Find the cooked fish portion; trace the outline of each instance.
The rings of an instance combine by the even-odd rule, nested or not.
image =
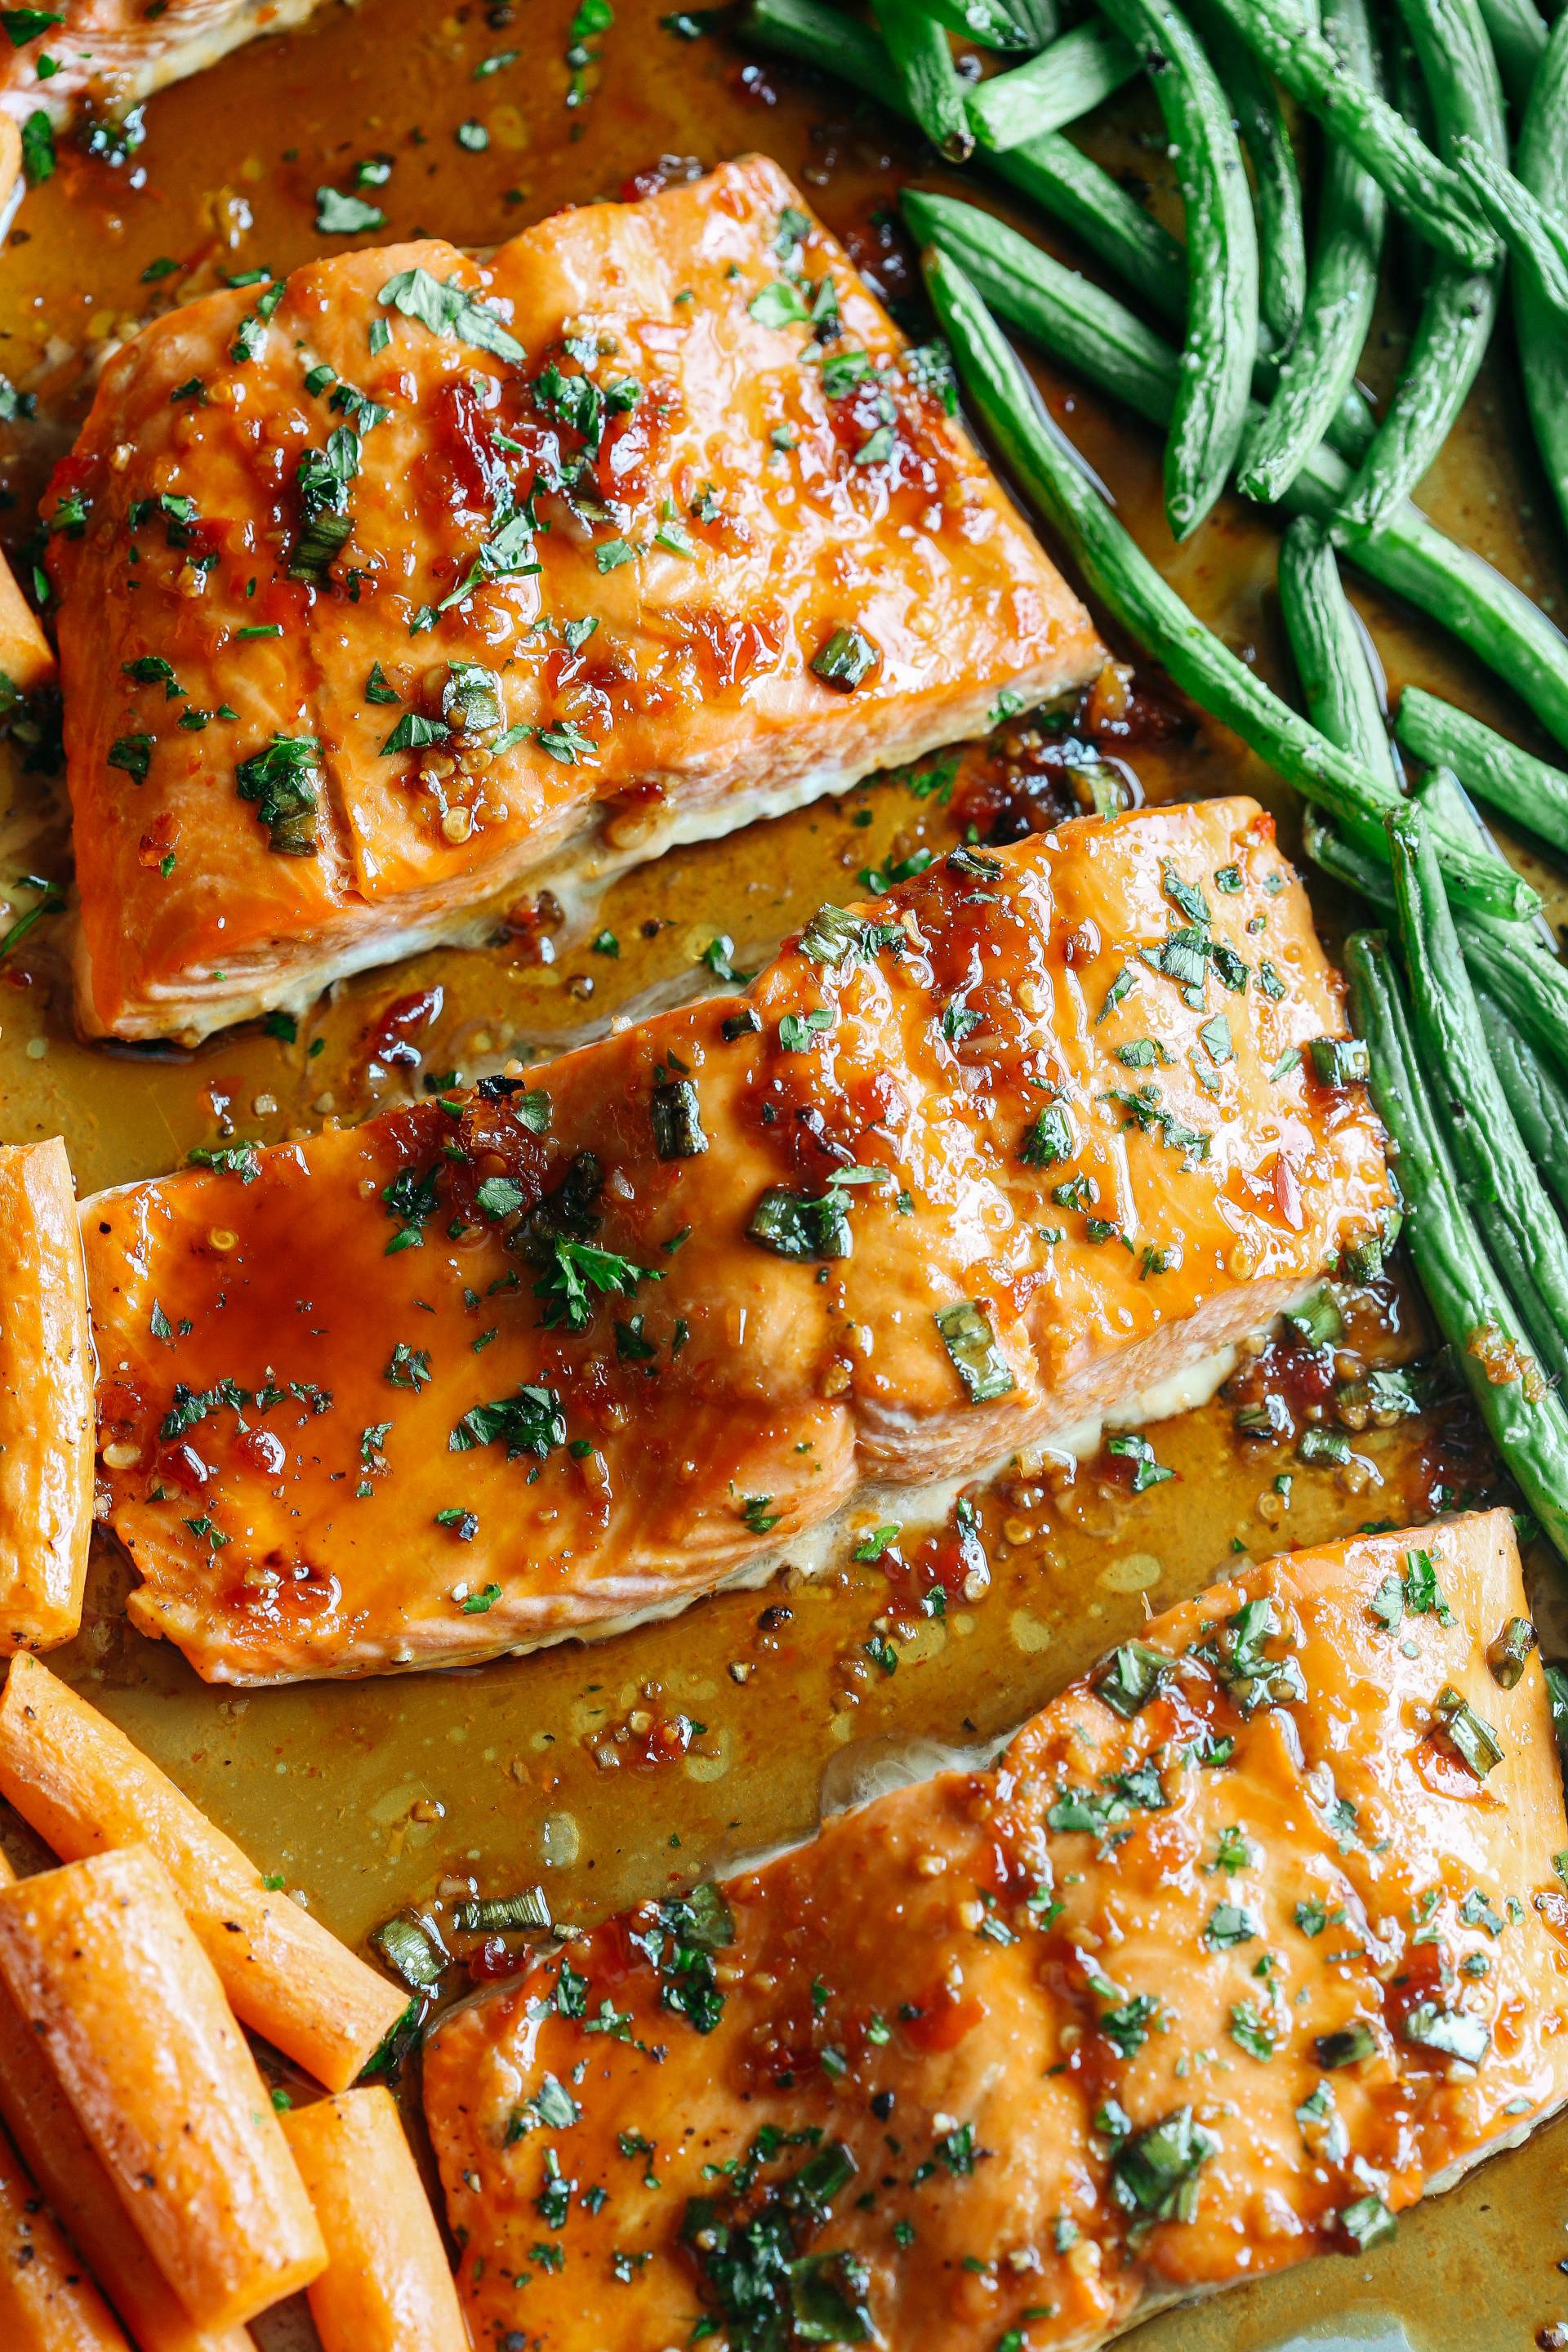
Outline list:
[[[89,1031],[194,1036],[463,927],[479,899],[592,848],[602,871],[807,799],[988,726],[1002,691],[1039,700],[1085,682],[1104,660],[1093,629],[951,414],[952,386],[934,353],[911,350],[775,164],[753,158],[644,201],[558,213],[479,264],[434,241],[329,257],[271,287],[215,294],[158,320],[110,362],[81,441],[56,474],[51,541],[81,903],[79,1019]]]
[[[992,1772],[947,1773],[831,1820],[813,1843],[751,1874],[617,1916],[438,2025],[425,2051],[425,2092],[476,2344],[550,2352],[635,2352],[690,2342],[700,2320],[718,2343],[865,2342],[938,2352],[1089,2352],[1159,2305],[1384,2236],[1399,2210],[1531,2126],[1568,2095],[1568,1901],[1554,1866],[1565,1823],[1548,1696],[1534,1657],[1506,1685],[1488,1670],[1489,1648],[1524,1608],[1510,1517],[1500,1512],[1251,1565],[1154,1623],[1027,1724]]]
[[[85,104],[110,121],[121,121],[130,110],[159,89],[203,69],[262,32],[278,33],[304,22],[319,0],[167,0],[151,8],[142,0],[47,0],[35,15],[43,19],[30,36],[18,10],[16,34],[0,51],[0,110],[18,123],[40,110],[58,127]]]
[[[1362,1089],[1324,1090],[1304,1049],[1342,1028],[1342,999],[1268,817],[1240,800],[1079,822],[995,854],[958,849],[916,881],[855,909],[825,908],[746,993],[671,1012],[554,1062],[300,1144],[221,1149],[209,1167],[105,1193],[83,1208],[110,1519],[145,1580],[131,1607],[213,1679],[249,1681],[452,1663],[676,1607],[829,1518],[868,1481],[912,1484],[957,1476],[1144,1393],[1267,1322],[1327,1265],[1378,1231],[1390,1203],[1379,1129]]]

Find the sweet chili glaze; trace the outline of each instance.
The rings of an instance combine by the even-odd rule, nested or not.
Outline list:
[[[823,2338],[964,2352],[1094,2347],[1156,2303],[1383,2239],[1400,2208],[1568,2096],[1568,1906],[1553,1862],[1564,1828],[1545,1681],[1533,1659],[1508,1689],[1488,1670],[1487,1649],[1524,1603],[1510,1518],[1500,1512],[1295,1554],[1243,1571],[1165,1614],[1025,1726],[993,1772],[949,1773],[830,1820],[816,1840],[748,1875],[618,1916],[439,2023],[426,2048],[424,2091],[480,2352],[643,2352],[705,2332],[739,2352],[826,2317]]]
[[[1266,1322],[1320,1271],[1378,1231],[1390,1200],[1378,1128],[1361,1089],[1326,1092],[1311,1077],[1310,1041],[1343,1029],[1341,999],[1268,818],[1245,801],[1079,822],[1005,851],[956,850],[924,876],[853,910],[826,908],[748,993],[668,1013],[540,1069],[291,1147],[228,1147],[221,1166],[102,1195],[84,1209],[110,1521],[145,1580],[130,1606],[212,1678],[248,1680],[454,1661],[681,1601],[829,1517],[868,1478],[906,1485],[953,1476],[1117,1406]]]
[[[444,931],[609,812],[610,855],[647,856],[671,828],[725,830],[765,803],[806,798],[984,727],[1004,688],[1020,708],[1085,682],[1104,658],[1091,626],[957,425],[940,362],[910,349],[776,164],[757,157],[634,204],[559,213],[479,263],[437,241],[356,252],[172,311],[110,360],[81,440],[56,471],[49,507],[82,921],[78,1013],[89,1030],[194,1036]]]

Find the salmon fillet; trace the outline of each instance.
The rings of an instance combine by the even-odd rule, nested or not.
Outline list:
[[[208,1678],[249,1681],[453,1663],[669,1610],[786,1549],[876,1482],[907,1486],[968,1475],[1047,1433],[1108,1415],[1264,1324],[1389,1212],[1380,1129],[1362,1088],[1321,1089],[1302,1049],[1342,1027],[1342,998],[1268,815],[1240,799],[1068,824],[994,854],[958,849],[916,881],[853,909],[825,908],[746,993],[670,1012],[540,1067],[296,1144],[221,1150],[216,1165],[104,1193],[83,1207],[110,1520],[145,1580],[130,1604],[141,1627],[173,1638]]]
[[[988,726],[1004,690],[1016,709],[1084,683],[1105,657],[1091,626],[951,414],[951,382],[931,352],[912,351],[774,163],[753,157],[635,205],[596,205],[553,215],[479,264],[439,241],[330,257],[273,286],[208,296],[153,323],[110,362],[78,448],[56,473],[51,543],[81,906],[79,1016],[89,1031],[195,1036],[471,924],[475,903],[571,856],[600,873],[820,794]]]
[[[647,2352],[708,2336],[737,2352],[808,2340],[963,2352],[1089,2352],[1162,2304],[1382,2238],[1400,2210],[1538,2122],[1568,2095],[1568,1901],[1556,1871],[1564,1814],[1544,1675],[1533,1656],[1510,1689],[1488,1672],[1488,1646],[1525,1607],[1510,1517],[1500,1512],[1250,1565],[1159,1620],[1027,1723],[992,1771],[947,1773],[831,1820],[814,1842],[746,1875],[617,1916],[438,2024],[425,2047],[425,2097],[479,2352]]]
[[[42,0],[40,14],[51,19],[30,37],[0,47],[0,110],[19,123],[39,110],[61,128],[84,106],[106,121],[123,121],[129,111],[154,91],[206,68],[262,32],[279,32],[300,25],[312,13],[319,0],[165,0],[151,9],[144,0]]]

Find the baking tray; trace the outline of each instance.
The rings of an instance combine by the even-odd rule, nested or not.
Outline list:
[[[1267,1449],[1239,1452],[1219,1401],[1161,1429],[1174,1480],[1132,1500],[1093,1477],[1019,1479],[985,1501],[991,1589],[903,1648],[896,1675],[879,1672],[863,1646],[889,1597],[875,1567],[717,1596],[666,1625],[472,1671],[239,1694],[204,1687],[173,1651],[131,1633],[120,1612],[128,1574],[106,1544],[95,1562],[83,1634],[56,1663],[338,1933],[352,1940],[445,1877],[472,1878],[489,1894],[543,1877],[556,1916],[584,1922],[808,1830],[873,1761],[998,1738],[1147,1613],[1194,1591],[1223,1559],[1427,1515],[1437,1491],[1490,1492],[1493,1472],[1462,1415],[1373,1436],[1374,1487],[1299,1471],[1285,1511]],[[417,0],[327,5],[305,31],[257,44],[148,104],[144,143],[118,170],[74,158],[29,199],[0,263],[0,371],[37,393],[37,416],[0,428],[1,535],[20,546],[51,463],[68,446],[104,348],[160,303],[262,264],[279,274],[332,243],[314,231],[315,190],[371,155],[395,159],[380,189],[389,239],[426,232],[488,247],[561,205],[634,193],[754,148],[774,155],[894,301],[914,295],[915,275],[888,220],[905,180],[974,192],[873,108],[742,49],[719,12],[695,39],[661,24],[661,0],[621,0],[573,106],[568,0],[511,0],[441,14]],[[188,1054],[82,1046],[70,1031],[64,917],[46,919],[0,970],[0,1139],[66,1135],[81,1192],[164,1170],[224,1131],[273,1140],[394,1102],[419,1072],[367,1069],[389,1005],[408,1011],[426,1069],[471,1069],[507,1050],[552,1051],[693,987],[693,961],[721,932],[746,961],[883,856],[952,838],[951,813],[892,778],[626,878],[545,962],[529,926],[346,982],[284,1043],[252,1027]],[[1363,2352],[1520,2352],[1568,2314],[1568,2121],[1403,2218],[1394,2242],[1357,2261],[1326,2257],[1138,2330],[1147,2352],[1253,2352],[1296,2344]],[[1201,614],[1288,690],[1272,591],[1274,532],[1230,501],[1180,551],[1164,530],[1152,438],[1047,370],[1040,380],[1142,542]],[[1494,361],[1424,494],[1434,518],[1552,606],[1560,556],[1515,385]],[[1129,750],[1151,799],[1252,790],[1294,831],[1287,794],[1231,738],[1212,728]],[[1390,604],[1354,586],[1394,686],[1415,680],[1519,728],[1496,688]],[[47,786],[1,750],[0,894],[22,873],[67,876],[69,842]],[[1084,142],[1177,226],[1157,118],[1135,90],[1090,121]],[[1369,1343],[1392,1359],[1427,1345],[1418,1307],[1390,1293]],[[650,1764],[636,1726],[663,1712],[702,1725],[685,1754]],[[1368,366],[1397,364],[1404,322],[1395,308],[1374,333]],[[1538,1558],[1531,1570],[1542,1622],[1562,1619],[1554,1569]],[[258,2331],[269,2343],[310,2343],[297,2314]],[[1320,919],[1331,938],[1346,911],[1315,886]],[[601,926],[622,943],[615,959],[588,950]],[[143,278],[165,256],[180,273]]]

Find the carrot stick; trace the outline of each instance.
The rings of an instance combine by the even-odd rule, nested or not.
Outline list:
[[[153,1848],[170,1874],[191,1925],[217,1971],[236,2015],[333,2091],[347,2088],[403,2012],[407,1996],[362,1961],[281,1892],[267,1887],[254,1865],[127,1738],[37,1661],[20,1655],[13,1660],[0,1698],[0,1791],[62,1858],[69,1860],[141,1842]]]
[[[47,1646],[71,1639],[79,1625],[92,1515],[93,1374],[82,1252],[72,1178],[64,1145],[58,1139],[33,1146],[0,1147],[0,1652]],[[8,576],[0,582],[0,668],[6,668],[5,603]]]
[[[126,2340],[80,2262],[64,2238],[4,2135],[0,2132],[0,2341],[9,2352],[127,2352]]]
[[[328,2267],[306,2290],[323,2352],[468,2352],[469,2339],[442,2240],[391,2093],[379,2085],[352,2091],[285,2114],[281,2126],[300,2170],[328,2247]]]
[[[168,1874],[147,1847],[134,1847],[65,1865],[0,1889],[0,1978],[53,2067],[75,2115],[159,2266],[194,2319],[209,2328],[235,2327],[309,2282],[325,2266],[325,2246],[253,2058],[225,2000],[221,1983],[185,1920]]]
[[[157,2266],[117,2194],[110,2176],[85,2136],[36,2036],[27,2033],[9,1991],[0,1983],[0,2115],[26,2166],[55,2216],[82,2254],[141,2352],[256,2352],[250,2335],[242,2328],[210,2331],[196,2326]],[[0,1853],[0,1885],[16,1883],[5,1856]]]

